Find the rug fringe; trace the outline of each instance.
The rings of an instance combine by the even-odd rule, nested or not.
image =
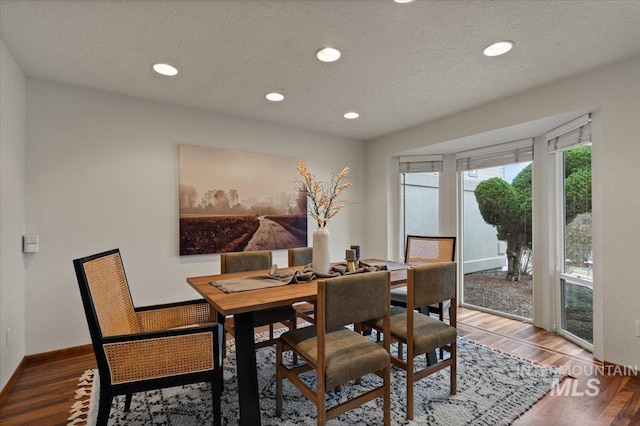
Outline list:
[[[70,415],[67,420],[69,421],[68,426],[73,426],[86,425],[88,417],[90,402],[91,392],[94,376],[94,371],[90,369],[85,371],[78,380],[78,388],[75,393],[75,399],[78,400],[74,403],[69,411]]]

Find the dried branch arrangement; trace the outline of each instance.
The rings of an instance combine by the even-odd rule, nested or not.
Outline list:
[[[324,182],[316,180],[314,175],[310,173],[305,164],[304,160],[299,160],[297,166],[298,170],[304,181],[297,181],[298,190],[306,192],[309,201],[308,210],[309,214],[317,221],[318,227],[322,228],[326,226],[326,223],[349,203],[339,199],[339,195],[346,189],[350,188],[352,184],[346,181],[350,168],[346,167],[337,175],[334,173],[328,182]]]

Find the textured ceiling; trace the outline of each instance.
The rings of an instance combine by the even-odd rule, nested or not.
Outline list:
[[[301,127],[363,140],[370,139],[469,108],[601,65],[640,53],[640,1],[418,1],[399,5],[390,0],[244,1],[0,1],[0,37],[27,76],[96,88],[155,100]],[[488,58],[482,55],[483,47],[502,38],[516,41],[515,49],[504,57]],[[319,63],[313,53],[327,44],[343,50],[342,60],[331,64]],[[153,74],[150,64],[164,61],[174,64],[181,71],[174,79]],[[263,95],[272,90],[282,91],[287,99],[278,104],[266,101]],[[352,109],[362,114],[358,120],[346,120],[341,116]]]

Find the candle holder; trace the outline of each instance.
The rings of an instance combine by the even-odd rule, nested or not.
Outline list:
[[[357,269],[357,265],[356,250],[354,249],[348,249],[347,248],[345,257],[347,262],[347,269],[349,272],[353,272]]]
[[[355,263],[355,269],[361,268],[360,267],[360,246],[358,245],[351,245],[351,250],[355,252],[355,257],[354,255]]]

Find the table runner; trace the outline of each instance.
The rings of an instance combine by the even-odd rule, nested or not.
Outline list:
[[[364,265],[354,271],[347,271],[346,261],[332,265],[330,272],[325,274],[315,271],[309,266],[293,271],[285,271],[279,274],[276,267],[274,273],[264,274],[246,277],[211,281],[210,283],[225,293],[229,293],[282,286],[290,284],[303,283],[309,282],[321,278],[330,278],[338,276],[359,273],[376,271],[378,269],[374,266]]]

